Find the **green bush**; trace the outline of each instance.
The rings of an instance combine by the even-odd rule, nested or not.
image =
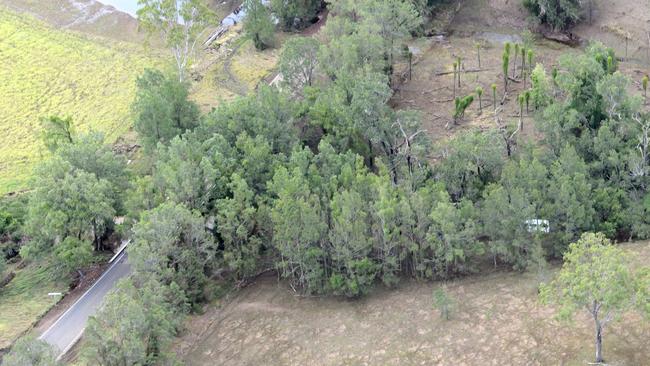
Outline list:
[[[582,6],[580,0],[523,0],[523,5],[540,23],[550,25],[555,31],[562,31],[566,30],[577,23],[581,19],[582,13]]]

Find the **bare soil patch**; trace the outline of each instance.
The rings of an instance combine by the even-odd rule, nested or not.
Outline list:
[[[391,102],[394,107],[400,109],[414,109],[421,112],[423,124],[433,142],[443,141],[462,131],[472,129],[487,129],[496,127],[491,85],[497,84],[497,99],[500,104],[504,94],[502,63],[503,46],[505,42],[522,43],[524,30],[531,24],[520,0],[465,0],[447,27],[448,32],[446,36],[416,39],[410,45],[416,56],[412,80],[402,79]],[[631,0],[595,0],[595,8],[592,23],[584,22],[572,31],[585,41],[601,41],[607,46],[614,48],[618,56],[624,58],[618,68],[632,80],[630,92],[638,95],[642,93],[640,79],[650,72],[650,27],[650,3]],[[458,56],[462,58],[463,68],[460,88],[456,86],[456,96],[475,95],[476,88],[480,86],[483,90],[483,112],[479,112],[479,102],[477,98],[467,111],[465,117],[457,125],[453,125],[454,95],[452,65]],[[529,76],[525,88],[520,76],[521,56],[517,57],[517,80],[509,83],[507,96],[499,114],[503,124],[515,125],[519,119],[518,95],[531,86]],[[549,74],[562,54],[583,52],[559,43],[536,37],[532,47],[535,56],[534,63],[542,63]],[[537,139],[541,136],[534,128],[534,111],[524,112],[524,139]],[[621,32],[629,35],[627,59],[625,57],[625,40],[619,36]],[[476,43],[481,44],[481,67],[478,66]],[[405,75],[406,65],[402,63],[397,68],[400,77]],[[513,75],[513,55],[509,75]]]

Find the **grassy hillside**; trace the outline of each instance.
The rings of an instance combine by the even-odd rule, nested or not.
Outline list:
[[[0,148],[0,194],[27,188],[33,165],[41,159],[44,152],[39,140],[40,126],[38,121],[40,117],[54,114],[72,116],[78,129],[82,131],[92,129],[105,132],[109,140],[113,140],[130,128],[129,107],[135,92],[134,81],[146,66],[152,65],[157,61],[145,55],[143,48],[136,45],[119,43],[103,39],[86,37],[79,34],[55,29],[29,16],[17,14],[5,8],[0,7],[0,73],[0,134],[4,138]]]
[[[21,270],[17,270],[16,277],[5,287],[0,290],[0,349],[10,346],[12,342],[31,327],[35,321],[60,300],[60,296],[51,297],[46,294],[50,292],[67,292],[68,287],[66,279],[56,277],[56,269],[48,262],[30,265]]]

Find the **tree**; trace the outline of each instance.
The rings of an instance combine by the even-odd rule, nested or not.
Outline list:
[[[54,159],[39,168],[37,175],[36,188],[30,197],[27,217],[24,227],[26,234],[33,240],[21,249],[21,255],[33,258],[47,253],[48,249],[56,245],[68,237],[91,241],[97,250],[101,249],[101,238],[113,224],[113,218],[115,214],[113,192],[110,183],[104,179],[98,179],[94,174],[79,170],[73,170],[69,164],[59,159]]]
[[[316,14],[321,8],[323,3],[322,0],[271,0],[270,5],[273,12],[278,18],[282,27],[287,30],[296,29],[301,29],[307,26]]]
[[[578,0],[523,0],[524,7],[543,24],[547,24],[556,31],[564,31],[577,23],[581,19],[582,9],[582,1]]]
[[[518,55],[520,51],[520,45],[517,43],[515,43],[514,47],[514,51],[513,68],[512,75],[515,79],[517,76],[517,72],[516,74],[517,66],[517,61]],[[523,71],[523,66],[522,68],[522,73]]]
[[[647,99],[647,92],[649,79],[648,75],[645,75],[642,79],[642,86],[644,93],[644,99],[648,100]]]
[[[412,214],[405,196],[392,182],[386,169],[382,165],[380,173],[376,178],[373,184],[376,196],[370,210],[374,244],[377,254],[381,280],[387,286],[395,285],[399,281],[400,263],[400,258],[406,254],[405,249],[411,242],[409,236],[409,218]]]
[[[57,354],[54,348],[43,340],[36,339],[28,337],[23,337],[16,341],[7,355],[3,357],[2,364],[4,366],[56,366],[60,364],[56,360]]]
[[[142,76],[138,78],[136,96],[132,109],[135,116],[134,128],[138,133],[145,148],[149,150],[154,149],[159,142],[166,143],[174,137],[189,129],[193,128],[198,124],[199,116],[199,108],[188,99],[188,85],[162,73],[157,70],[147,69]]]
[[[383,53],[387,64],[388,70],[387,75],[391,75],[393,66],[394,52],[396,48],[397,40],[409,36],[411,32],[422,24],[422,20],[412,3],[404,0],[385,0],[369,1],[365,0],[360,7],[360,13],[362,20],[362,27],[369,29],[371,33],[378,34],[383,40]]]
[[[456,61],[454,61],[452,65],[453,69],[453,78],[452,82],[453,88],[453,96],[455,100],[457,98],[456,93],[456,84],[458,69],[458,65]]]
[[[174,306],[172,300],[182,302],[182,295],[154,281],[148,281],[138,286],[129,278],[120,282],[115,290],[107,296],[104,303],[96,315],[89,318],[84,334],[81,352],[82,358],[90,364],[109,366],[161,364],[170,357],[168,349],[179,325],[186,308]]]
[[[51,116],[49,117],[40,119],[41,125],[43,129],[42,136],[43,142],[50,152],[56,151],[60,146],[73,143],[76,136],[74,125],[70,116],[63,118],[56,116]]]
[[[378,271],[378,266],[370,257],[370,253],[373,247],[370,220],[366,204],[358,192],[348,190],[335,194],[331,203],[332,213],[332,224],[329,231],[329,238],[332,249],[332,274],[329,279],[329,283],[334,293],[351,297],[359,296],[367,293],[373,283]]]
[[[257,269],[263,240],[258,235],[258,213],[253,204],[254,194],[243,179],[236,174],[233,174],[229,188],[232,193],[232,198],[225,198],[217,201],[216,206],[217,215],[216,220],[216,230],[223,242],[224,247],[223,254],[226,265],[233,271],[237,280],[243,280],[250,276],[254,275]]]
[[[412,78],[413,55],[408,45],[404,44],[402,48],[402,56],[407,60],[408,66],[408,80],[411,80]]]
[[[443,147],[440,152],[443,158],[434,168],[434,176],[444,184],[454,202],[459,202],[463,197],[475,203],[480,199],[484,187],[490,183],[498,180],[504,163],[503,157],[505,149],[502,139],[495,131],[479,132],[474,131],[461,134]]]
[[[315,74],[318,63],[318,52],[320,44],[315,38],[309,37],[294,37],[286,41],[279,59],[278,64],[279,73],[282,75],[283,81],[295,94],[301,94],[304,86],[311,86],[314,81]]]
[[[287,94],[280,91],[276,88],[262,85],[258,89],[256,93],[246,97],[239,98],[229,103],[222,103],[204,118],[197,133],[198,138],[208,139],[217,134],[221,135],[229,145],[235,145],[237,140],[244,134],[254,139],[262,137],[270,147],[273,154],[281,152],[288,156],[299,142],[298,133],[296,126],[300,111],[297,104],[292,101]]]
[[[545,202],[542,211],[542,215],[550,220],[552,227],[552,233],[555,237],[554,244],[549,253],[554,256],[558,257],[565,251],[567,244],[576,239],[580,233],[591,230],[594,224],[594,213],[592,195],[592,186],[586,165],[573,148],[568,145],[562,152],[558,160],[553,163],[550,169],[551,177],[549,183],[548,194],[549,200]]]
[[[520,94],[517,99],[518,99],[519,109],[519,122],[518,129],[521,131],[523,131],[524,126],[523,121],[523,112],[525,100],[525,96],[522,94]]]
[[[454,301],[449,295],[446,289],[446,286],[442,286],[433,291],[433,299],[435,307],[437,308],[440,314],[440,317],[446,320],[450,320],[452,311],[454,306]]]
[[[479,86],[480,87],[477,87],[475,91],[478,97],[479,101],[479,114],[483,113],[482,112],[482,102],[483,88]]]
[[[437,277],[448,278],[455,274],[472,273],[475,269],[472,265],[472,261],[483,253],[483,245],[476,238],[476,226],[474,220],[475,211],[472,202],[464,200],[457,205],[452,202],[447,192],[442,191],[430,214],[431,224],[428,235],[434,255],[430,259],[433,265],[434,273]]]
[[[457,66],[458,70],[457,74],[458,82],[458,87],[460,90],[461,86],[462,67],[463,66],[461,57],[459,55],[456,59]]]
[[[55,254],[56,258],[65,271],[70,272],[81,269],[89,264],[92,260],[92,255],[93,247],[90,242],[77,239],[73,237],[66,237],[55,249]],[[84,275],[80,272],[79,272],[82,276]]]
[[[181,205],[169,202],[143,214],[141,219],[133,229],[133,240],[129,252],[129,258],[138,276],[159,281],[162,285],[178,287],[184,294],[192,306],[206,299],[204,291],[208,276],[213,268],[216,249],[213,239],[206,230],[204,220],[197,212],[193,212]]]
[[[504,81],[504,93],[508,92],[507,91],[508,83],[509,82],[508,77],[509,62],[510,56],[509,52],[505,51],[504,52],[502,56],[502,70]]]
[[[273,39],[275,26],[274,26],[269,9],[263,4],[261,0],[246,0],[243,5],[246,15],[243,22],[244,32],[253,42],[257,50],[263,50],[272,44]]]
[[[213,17],[212,13],[202,0],[138,0],[139,7],[137,14],[140,25],[148,32],[149,36],[160,35],[166,45],[172,52],[178,74],[178,79],[181,83],[185,81],[185,73],[193,58],[196,45],[203,33],[210,23]]]
[[[291,279],[292,283],[310,293],[322,293],[325,288],[326,273],[323,263],[325,256],[324,247],[326,242],[327,228],[323,214],[319,197],[311,192],[308,183],[298,168],[290,172],[284,167],[279,167],[276,172],[270,185],[270,190],[274,196],[271,214],[273,225],[273,245],[280,255],[280,259],[277,264],[283,277]]]
[[[58,149],[55,155],[67,162],[76,170],[81,170],[85,172],[94,174],[97,179],[109,181],[112,191],[111,197],[114,203],[113,207],[118,215],[122,210],[122,196],[130,184],[129,178],[126,167],[127,165],[124,156],[116,154],[112,149],[111,145],[105,143],[104,135],[101,133],[91,132],[84,134],[80,134],[72,144],[67,144]]]
[[[560,305],[560,316],[569,318],[579,309],[586,309],[593,319],[595,324],[595,362],[603,364],[602,341],[604,328],[620,314],[632,308],[637,304],[635,296],[638,290],[638,280],[630,269],[628,256],[620,249],[612,245],[602,233],[584,233],[579,240],[569,246],[569,250],[565,253],[563,266],[556,279],[552,283],[541,288],[541,298],[546,302],[552,302]]]
[[[507,189],[499,185],[493,185],[487,189],[481,212],[483,227],[482,232],[489,238],[488,247],[489,251],[492,255],[495,267],[496,267],[498,259],[510,265],[517,270],[524,270],[530,267],[534,260],[535,246],[540,244],[534,240],[532,233],[528,233],[527,220],[537,219],[536,211],[534,205],[530,202],[525,190],[520,187],[512,187]]]
[[[212,139],[208,140],[210,144],[203,144],[193,135],[188,135],[183,138],[177,137],[171,140],[168,146],[159,146],[151,182],[155,201],[159,202],[166,200],[182,204],[189,208],[208,213],[213,206],[215,199],[223,197],[228,179],[234,168],[236,158],[232,147],[220,135],[215,135]],[[211,150],[207,147],[212,144],[216,145]]]
[[[2,252],[0,254],[0,281],[4,280],[4,273],[7,267],[6,262],[5,254],[6,253]]]
[[[551,85],[548,78],[545,70],[543,66],[538,63],[533,70],[531,74],[531,97],[533,104],[535,110],[545,107],[552,102]]]

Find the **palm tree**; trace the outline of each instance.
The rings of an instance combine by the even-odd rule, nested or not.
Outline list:
[[[483,91],[482,87],[478,86],[475,90],[479,100],[479,114],[482,114],[482,97]]]
[[[503,54],[502,58],[503,60],[502,69],[504,76],[504,93],[507,92],[508,82],[508,78],[509,60],[510,56],[508,51],[506,49]]]
[[[522,94],[520,94],[518,98],[520,108],[519,119],[519,130],[523,131],[523,108],[525,101],[525,96]]]

